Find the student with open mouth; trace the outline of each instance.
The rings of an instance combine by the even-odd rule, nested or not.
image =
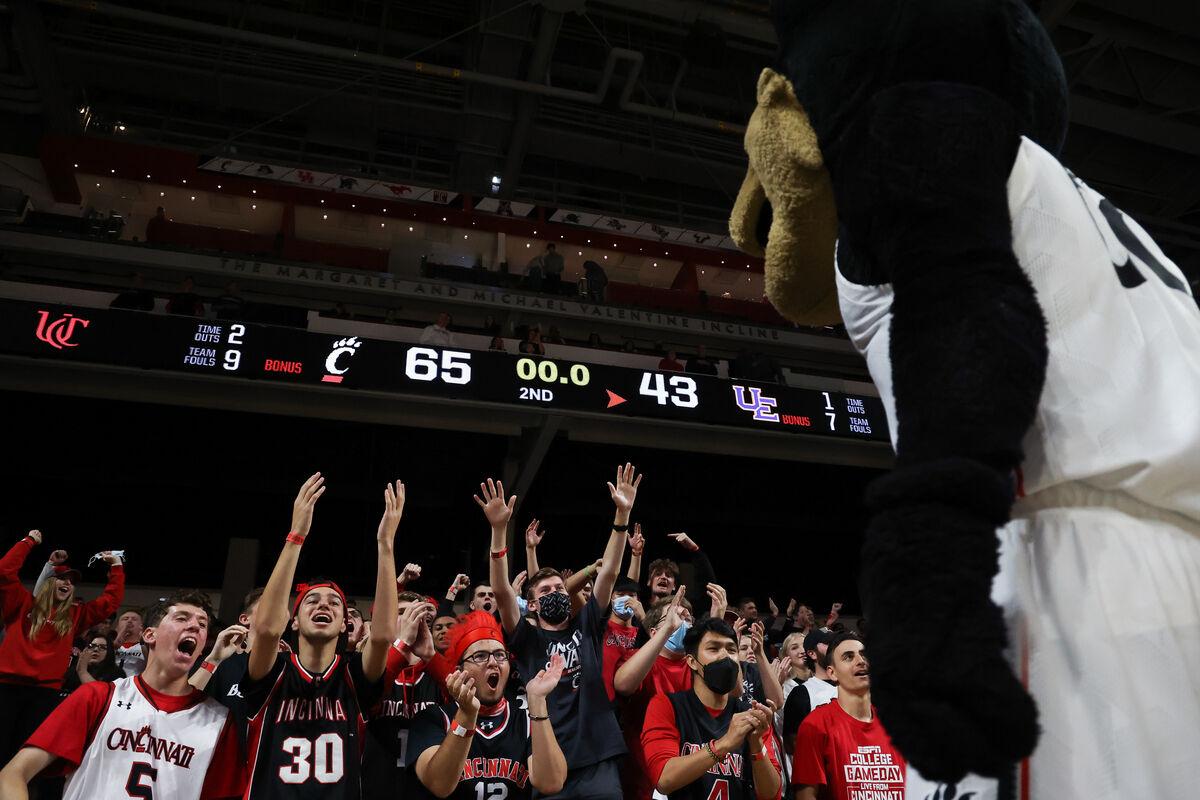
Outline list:
[[[334,581],[320,580],[300,585],[289,615],[288,598],[302,547],[311,527],[314,506],[325,490],[324,476],[317,472],[302,485],[293,506],[292,527],[258,605],[244,691],[250,728],[250,780],[246,800],[274,800],[278,798],[320,798],[324,800],[356,800],[360,795],[360,764],[369,708],[378,701],[388,653],[395,636],[397,602],[394,541],[405,502],[404,483],[388,484],[384,492],[385,509],[377,531],[378,561],[373,624],[363,653],[345,653],[347,597]],[[289,626],[298,638],[293,652],[279,653],[279,640]]]

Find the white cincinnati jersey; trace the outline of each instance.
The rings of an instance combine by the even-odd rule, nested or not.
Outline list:
[[[107,798],[169,798],[173,800],[199,800],[208,768],[228,717],[228,710],[212,699],[205,699],[190,707],[169,713],[159,710],[136,685],[137,677],[117,680],[106,709],[96,724],[79,766],[67,780],[62,800],[103,800]]]
[[[1026,496],[1067,482],[1081,482],[1101,490],[1123,492],[1151,506],[1200,520],[1200,415],[1195,408],[1200,392],[1200,312],[1183,275],[1138,224],[1065,169],[1053,156],[1028,139],[1023,139],[1007,184],[1015,256],[1032,283],[1047,324],[1049,360],[1036,420],[1024,440],[1023,486]],[[884,402],[894,446],[898,432],[889,353],[892,285],[859,286],[837,272],[841,311],[849,334],[864,357]]]

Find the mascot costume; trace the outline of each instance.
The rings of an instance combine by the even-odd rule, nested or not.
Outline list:
[[[909,761],[909,799],[1018,795],[1043,800],[1178,800],[1200,797],[1200,311],[1181,272],[1136,223],[1058,162],[1067,127],[1067,89],[1062,66],[1044,29],[1022,0],[774,0],[772,10],[780,46],[776,69],[764,71],[745,140],[751,166],[732,214],[731,233],[746,251],[765,254],[769,297],[780,311],[806,325],[843,321],[883,397],[896,453],[895,470],[871,485],[861,576],[874,703],[894,743]]]

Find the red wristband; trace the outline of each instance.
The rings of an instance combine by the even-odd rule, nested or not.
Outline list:
[[[206,660],[201,663],[200,668],[205,671],[212,673],[216,670],[217,665],[207,660]]]
[[[303,545],[305,540],[305,536],[293,531],[288,533],[285,542],[298,545]]]
[[[508,547],[506,547],[497,552],[493,552],[490,554],[492,559],[499,559],[505,557],[508,551]]]
[[[764,760],[767,756],[767,751],[764,745],[758,753],[751,753],[752,760],[756,762]]]
[[[406,656],[409,654],[411,647],[408,643],[402,640],[398,640],[394,645],[394,646],[401,656]]]

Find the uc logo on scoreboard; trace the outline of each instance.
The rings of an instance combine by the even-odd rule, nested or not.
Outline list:
[[[65,347],[76,347],[79,343],[70,341],[78,324],[85,328],[90,324],[88,320],[66,313],[60,318],[49,323],[50,312],[43,310],[39,310],[40,319],[36,331],[36,338],[61,351]]]

